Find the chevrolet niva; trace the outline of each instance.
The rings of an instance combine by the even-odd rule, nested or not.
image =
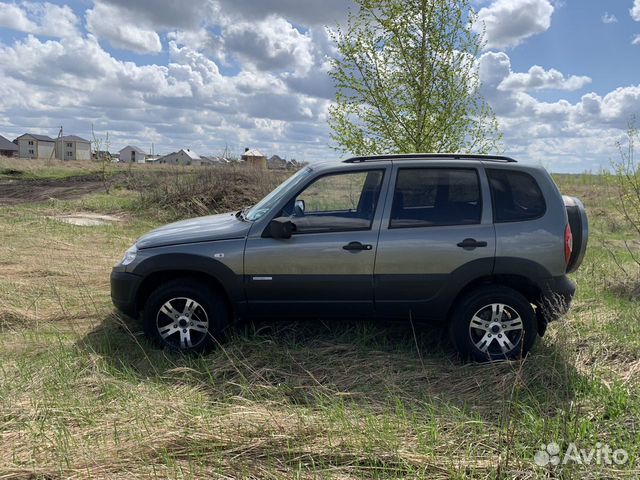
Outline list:
[[[526,355],[549,322],[566,313],[576,288],[566,274],[577,270],[584,256],[588,237],[588,225],[584,207],[576,197],[563,197],[549,174],[540,166],[520,164],[509,157],[453,154],[412,154],[361,157],[304,167],[253,206],[234,213],[220,214],[172,223],[141,236],[113,269],[111,277],[112,300],[118,309],[131,316],[142,316],[145,333],[158,345],[181,351],[203,352],[217,343],[234,319],[265,317],[349,317],[415,319],[443,322],[448,326],[453,344],[462,356],[478,360],[511,359]]]

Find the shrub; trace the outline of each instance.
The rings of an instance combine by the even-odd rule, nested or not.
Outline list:
[[[164,216],[176,218],[196,216],[233,211],[254,204],[284,180],[291,172],[254,169],[239,166],[188,168],[183,167],[154,173],[152,177],[141,175],[132,177],[130,181],[136,185],[128,185],[131,189],[139,191],[141,196],[141,207],[145,209],[159,209]]]

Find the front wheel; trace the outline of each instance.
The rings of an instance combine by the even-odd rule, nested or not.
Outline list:
[[[493,285],[478,288],[466,295],[455,309],[451,318],[450,333],[452,342],[463,357],[479,361],[489,361],[525,357],[535,342],[537,334],[535,312],[526,298],[518,292],[508,287]]]
[[[204,352],[213,346],[221,337],[229,322],[229,311],[224,297],[214,290],[203,284],[187,279],[176,279],[161,286],[151,294],[145,305],[143,315],[143,321],[145,333],[153,342],[162,347],[185,352]]]

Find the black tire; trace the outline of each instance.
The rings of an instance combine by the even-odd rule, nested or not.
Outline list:
[[[537,333],[535,313],[530,303],[522,294],[508,287],[497,285],[490,285],[477,288],[465,295],[454,309],[450,324],[450,337],[453,344],[463,358],[482,362],[500,360],[510,360],[526,356],[535,343]],[[517,330],[519,318],[521,329]]]
[[[202,283],[188,279],[176,279],[159,286],[149,297],[145,304],[143,312],[143,323],[145,334],[158,346],[187,353],[204,353],[223,339],[223,335],[230,322],[230,312],[226,299],[222,294]]]

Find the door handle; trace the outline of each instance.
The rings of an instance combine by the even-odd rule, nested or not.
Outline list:
[[[368,244],[362,244],[361,242],[353,241],[354,242],[350,242],[342,247],[345,250],[351,251],[368,250],[372,250],[372,245]]]
[[[475,239],[471,238],[466,238],[461,242],[457,243],[457,246],[467,250],[475,249],[477,247],[486,247],[488,242],[484,241],[476,241]]]

